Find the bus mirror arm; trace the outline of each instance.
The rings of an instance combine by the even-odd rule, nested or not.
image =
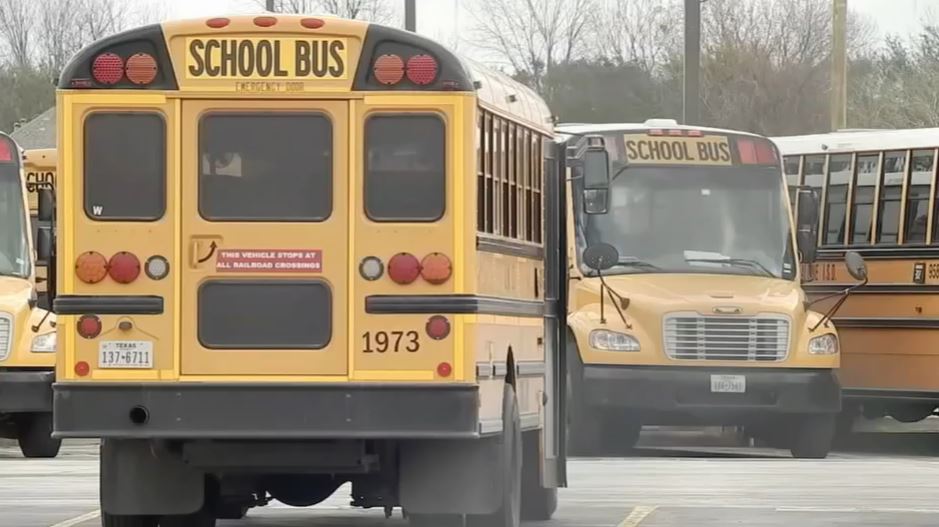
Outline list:
[[[841,297],[835,303],[810,330],[810,332],[816,331],[818,327],[828,322],[837,312],[850,295],[851,293],[860,288],[866,286],[869,280],[866,276],[862,281],[846,288],[840,292],[820,298],[806,304],[806,309],[817,303],[836,297]]]
[[[41,328],[52,312],[51,310],[47,310],[41,320],[36,324],[30,327],[33,333],[38,333]],[[55,325],[54,322],[50,324],[54,329]]]

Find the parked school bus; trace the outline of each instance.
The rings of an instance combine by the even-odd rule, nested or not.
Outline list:
[[[835,328],[807,305],[799,280],[798,252],[810,260],[814,251],[815,214],[809,193],[796,223],[792,220],[778,151],[767,138],[740,132],[678,125],[673,120],[651,120],[641,124],[576,125],[559,127],[562,137],[582,137],[604,145],[610,162],[587,163],[582,171],[572,170],[568,227],[570,263],[568,374],[572,444],[580,448],[626,449],[634,446],[643,424],[713,424],[746,426],[752,434],[789,448],[795,457],[820,458],[828,454],[841,401],[836,371],[839,364],[839,343]],[[853,254],[850,262],[859,278],[863,273],[863,261]]]
[[[559,344],[565,312],[557,307],[564,280],[559,177],[565,161],[556,151],[549,111],[537,94],[508,78],[463,61],[436,43],[408,32],[350,20],[280,15],[176,21],[132,30],[89,45],[64,69],[57,94],[59,162],[56,215],[58,288],[52,292],[62,346],[55,385],[56,437],[102,438],[100,484],[104,526],[213,525],[216,518],[237,518],[272,499],[297,507],[316,504],[350,481],[354,506],[404,509],[413,525],[517,526],[521,518],[548,519],[556,508],[556,487],[564,483],[563,390],[563,345]]]
[[[821,298],[844,287],[850,280],[835,263],[848,250],[857,251],[870,261],[870,282],[846,302],[834,320],[842,339],[842,366],[840,376],[844,391],[847,423],[860,411],[872,419],[888,415],[902,422],[916,422],[933,414],[939,404],[939,377],[934,372],[939,364],[939,352],[935,345],[939,330],[939,213],[936,209],[936,158],[939,145],[939,129],[859,131],[773,138],[784,156],[785,173],[790,185],[812,188],[821,196],[818,260],[804,277],[804,288],[812,297]]]
[[[50,312],[39,307],[36,286],[37,265],[29,219],[28,194],[23,168],[23,156],[19,147],[8,135],[0,133],[0,437],[16,438],[25,457],[56,457],[61,441],[52,438],[52,386],[54,371],[56,344],[55,321]]]
[[[38,215],[38,190],[45,186],[54,189],[56,170],[56,149],[32,149],[24,151],[23,166],[25,174],[28,199],[28,206],[32,236],[34,240],[37,239],[39,222]],[[37,293],[39,297],[41,307],[48,309],[46,294],[47,265],[37,265],[35,269]]]

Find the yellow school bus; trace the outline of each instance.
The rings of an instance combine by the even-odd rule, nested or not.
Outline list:
[[[282,15],[173,21],[133,30],[96,42],[75,56],[63,73],[58,91],[57,277],[54,303],[62,346],[55,385],[56,437],[102,438],[100,485],[105,526],[213,525],[216,518],[237,518],[272,499],[298,507],[318,503],[349,481],[356,506],[405,510],[412,525],[436,526],[462,522],[499,527],[552,516],[564,472],[559,345],[564,312],[556,308],[561,289],[559,250],[560,167],[548,107],[533,91],[500,74],[470,64],[431,40],[400,30],[351,20]]]
[[[32,149],[24,151],[23,166],[25,172],[29,214],[33,239],[37,238],[39,223],[38,216],[38,189],[45,187],[54,188],[56,172],[56,149]],[[40,299],[40,306],[47,309],[46,293],[47,265],[37,265],[35,271],[37,292]]]
[[[791,185],[815,188],[823,204],[819,221],[819,260],[804,277],[804,288],[813,297],[822,298],[843,287],[849,279],[835,263],[848,250],[857,251],[870,261],[870,283],[845,303],[835,320],[842,338],[843,352],[841,375],[845,398],[846,422],[862,411],[870,419],[888,415],[901,422],[916,422],[934,414],[939,403],[939,377],[934,373],[939,357],[933,341],[939,334],[939,305],[935,301],[939,286],[939,213],[936,208],[936,159],[939,146],[939,128],[908,130],[852,131],[824,134],[773,138],[784,155],[786,177]]]
[[[795,231],[815,223],[810,206],[796,225],[791,213],[778,151],[767,138],[740,132],[678,125],[674,120],[657,119],[638,124],[576,125],[559,127],[562,137],[579,137],[603,144],[610,163],[588,163],[572,172],[567,230],[570,261],[568,372],[572,447],[621,451],[634,446],[643,425],[743,425],[757,436],[790,449],[795,457],[822,458],[828,454],[841,401],[836,372],[840,358],[837,332],[820,314],[807,308],[799,279],[799,253],[810,259],[815,244]],[[856,273],[861,274],[863,262],[854,261]]]
[[[27,201],[27,184],[24,178],[22,151],[8,135],[0,133],[0,437],[16,438],[25,457],[56,457],[61,441],[52,438],[52,397],[56,344],[55,321],[50,312],[40,307],[36,287],[36,262]]]

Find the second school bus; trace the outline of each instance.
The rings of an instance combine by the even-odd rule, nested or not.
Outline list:
[[[809,309],[799,279],[799,252],[810,259],[815,244],[813,236],[797,235],[799,227],[814,230],[815,210],[807,206],[797,224],[792,220],[778,151],[767,138],[735,131],[683,126],[669,120],[652,120],[641,124],[574,125],[560,127],[561,136],[580,137],[588,144],[602,142],[612,163],[586,163],[582,170],[572,170],[568,226],[570,273],[568,366],[572,441],[581,448],[626,449],[636,443],[642,424],[703,424],[746,425],[753,433],[789,448],[796,457],[824,457],[829,450],[841,399],[836,373],[840,358],[837,332],[820,314]]]
[[[23,168],[25,175],[26,187],[28,198],[28,204],[33,240],[37,238],[40,221],[38,217],[38,204],[39,188],[54,188],[55,183],[57,158],[55,149],[31,149],[24,151]],[[49,308],[46,295],[48,274],[46,265],[37,265],[36,270],[36,285],[41,307]]]
[[[406,509],[412,525],[437,526],[463,522],[496,527],[517,527],[521,518],[548,519],[556,508],[556,487],[564,483],[560,328],[566,315],[560,305],[560,167],[548,107],[533,91],[501,75],[465,62],[438,44],[408,32],[342,19],[276,15],[177,21],[141,28],[96,42],[77,55],[63,73],[58,91],[57,288],[54,303],[61,343],[55,388],[56,436],[101,438],[101,508],[105,526],[210,525],[218,518],[237,518],[272,499],[297,507],[316,504],[350,481],[355,506]]]

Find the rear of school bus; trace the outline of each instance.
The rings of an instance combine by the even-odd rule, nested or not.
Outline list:
[[[839,364],[837,333],[829,323],[818,324],[822,315],[808,310],[800,284],[795,231],[777,150],[768,139],[740,132],[681,126],[670,120],[652,120],[643,124],[561,126],[560,133],[573,137],[601,136],[610,159],[610,181],[598,180],[589,163],[581,174],[573,173],[568,225],[572,266],[569,299],[569,329],[568,360],[572,446],[576,449],[626,450],[636,442],[642,425],[741,425],[802,457],[825,457],[829,449],[840,398],[835,372]],[[615,247],[616,259],[599,271],[590,267],[590,248],[603,244]]]
[[[33,149],[24,151],[23,166],[25,174],[31,229],[33,239],[37,239],[38,229],[41,223],[38,217],[38,202],[39,190],[43,188],[54,189],[56,172],[57,155],[55,149]],[[35,270],[36,278],[36,286],[40,307],[48,309],[47,289],[48,265],[37,265]]]
[[[355,506],[406,509],[412,525],[437,525],[464,518],[496,527],[518,525],[520,487],[537,512],[550,517],[552,492],[542,487],[535,464],[534,485],[522,481],[517,400],[502,398],[514,369],[483,390],[475,376],[477,314],[493,306],[509,312],[520,305],[543,312],[543,303],[481,298],[476,290],[475,163],[476,97],[464,67],[448,50],[417,35],[354,21],[279,15],[170,22],[138,29],[97,42],[79,53],[64,72],[58,92],[60,168],[57,205],[59,290],[54,302],[63,346],[55,388],[56,436],[103,438],[100,477],[104,526],[213,525],[216,518],[237,518],[272,499],[297,507],[316,504],[350,481]],[[532,390],[525,396],[540,403],[545,394]]]
[[[54,375],[56,340],[53,315],[39,307],[36,286],[36,264],[32,234],[29,227],[29,211],[21,150],[8,135],[0,133],[0,437],[16,438],[25,457],[55,457],[59,450],[60,442],[52,438],[52,386]]]

